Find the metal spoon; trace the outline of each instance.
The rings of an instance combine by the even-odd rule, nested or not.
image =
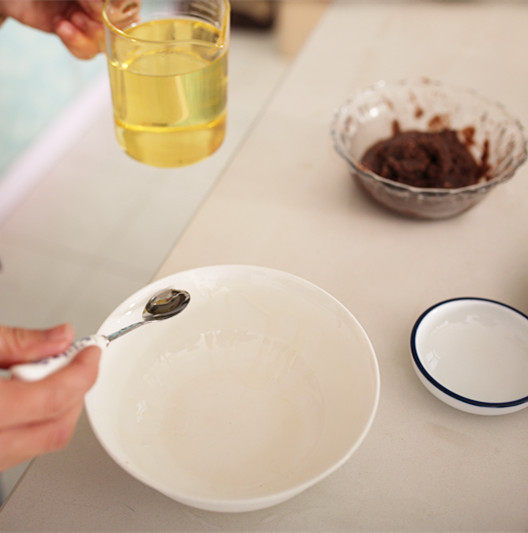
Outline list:
[[[184,310],[190,300],[190,294],[186,291],[169,288],[157,293],[149,299],[142,313],[142,320],[125,327],[108,335],[93,335],[81,339],[75,342],[63,353],[33,362],[15,365],[8,370],[10,375],[24,381],[36,381],[44,378],[62,368],[71,362],[80,351],[89,346],[96,345],[103,349],[107,347],[109,343],[127,333],[145,324],[155,321],[163,320],[174,316]]]

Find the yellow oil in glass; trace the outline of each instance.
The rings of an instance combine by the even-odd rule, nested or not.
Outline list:
[[[223,141],[225,134],[227,87],[227,45],[219,46],[219,29],[207,23],[189,19],[167,19],[143,23],[125,30],[126,35],[139,40],[124,40],[120,42],[119,59],[109,62],[109,69],[117,137],[120,144],[129,155],[146,164],[163,167],[171,167],[187,165],[203,159],[216,151]],[[155,46],[144,41],[156,41]]]

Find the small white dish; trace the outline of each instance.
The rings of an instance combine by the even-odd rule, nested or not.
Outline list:
[[[145,326],[110,344],[102,356],[98,381],[86,397],[87,413],[96,436],[112,458],[131,475],[168,496],[191,506],[214,511],[239,512],[267,507],[282,502],[318,482],[342,465],[359,446],[372,424],[379,398],[379,372],[374,350],[364,330],[346,308],[326,292],[307,281],[287,273],[255,266],[213,266],[182,272],[154,282],[130,297],[109,316],[98,332],[103,335],[137,320],[150,296],[163,288],[172,287],[188,291],[192,297],[186,309],[176,317]]]
[[[519,311],[503,303],[483,298],[456,298],[438,303],[425,311],[416,321],[411,334],[411,350],[414,369],[422,383],[433,395],[453,407],[473,414],[494,415],[510,413],[528,406],[528,317]]]

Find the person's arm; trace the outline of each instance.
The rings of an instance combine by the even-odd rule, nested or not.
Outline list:
[[[47,32],[56,34],[72,54],[81,59],[90,59],[98,53],[104,40],[101,12],[102,8],[102,0],[0,0],[0,22],[8,17],[12,18],[28,26]]]
[[[65,447],[72,435],[77,421],[83,407],[83,397],[94,383],[97,377],[100,349],[92,346],[84,350],[65,368],[40,381],[28,383],[15,379],[0,378],[0,472],[35,456]],[[0,367],[7,368],[13,364],[27,362],[62,352],[71,344],[74,335],[72,327],[66,324],[49,330],[30,330],[0,326]]]

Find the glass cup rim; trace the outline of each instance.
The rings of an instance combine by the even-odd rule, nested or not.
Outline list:
[[[173,46],[185,44],[194,41],[178,41],[170,40],[166,41],[160,40],[150,40],[131,36],[118,28],[109,20],[106,9],[111,0],[104,0],[102,11],[102,17],[106,28],[116,35],[124,38],[130,41],[152,45],[165,45],[163,46],[171,45]],[[219,48],[223,47],[226,42],[225,36],[226,34],[226,28],[230,12],[230,4],[229,0],[218,0],[223,5],[224,9],[221,28],[222,26],[221,38],[216,45]]]

